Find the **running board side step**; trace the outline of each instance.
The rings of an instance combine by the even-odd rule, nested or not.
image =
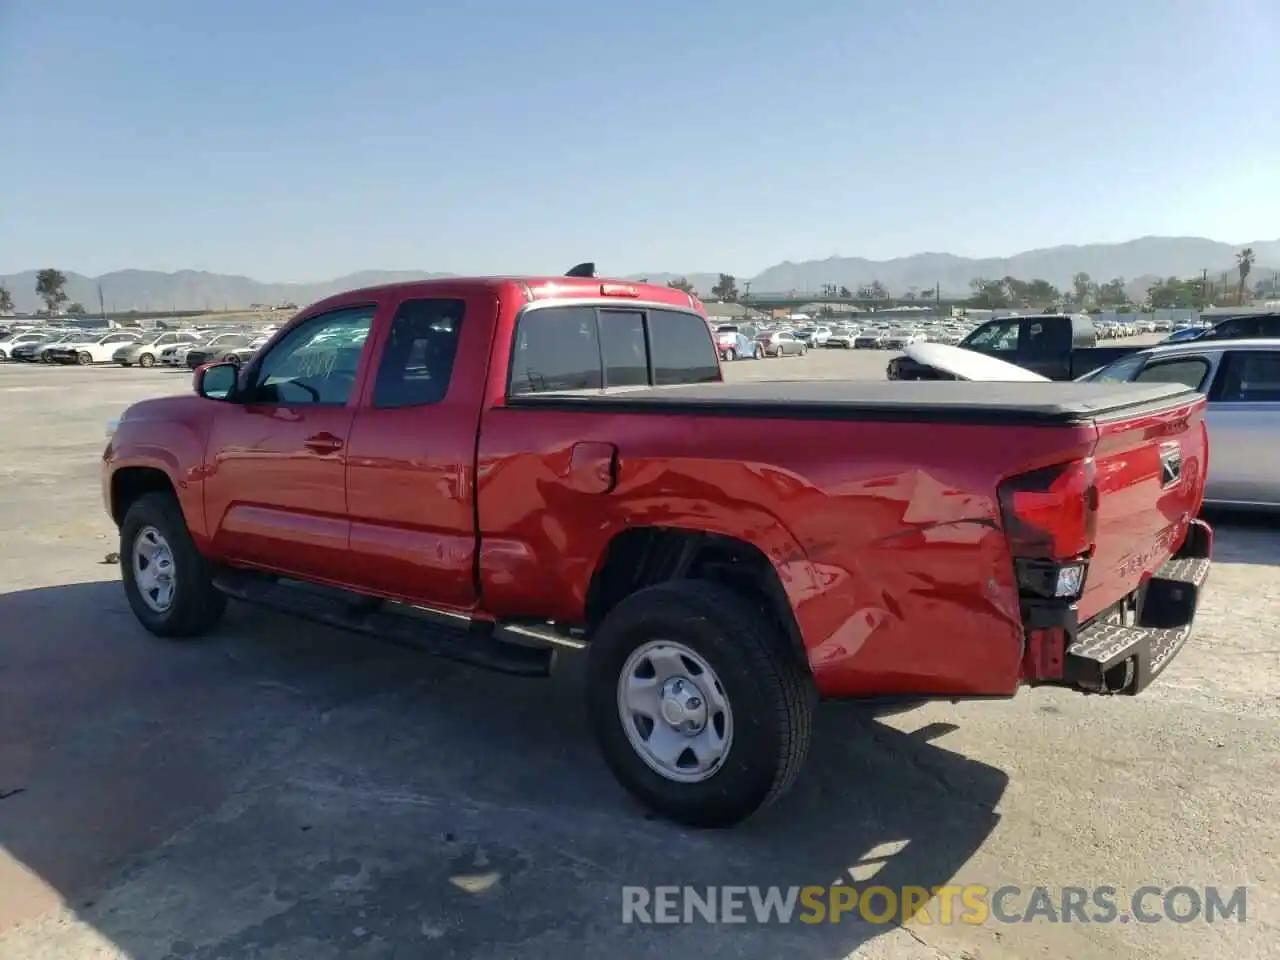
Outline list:
[[[223,570],[213,578],[216,589],[236,600],[331,627],[342,629],[497,673],[526,677],[547,677],[552,671],[556,651],[550,646],[532,644],[542,636],[523,627],[518,633],[526,643],[513,642],[499,638],[507,631],[499,624],[372,598],[325,587],[234,570]]]

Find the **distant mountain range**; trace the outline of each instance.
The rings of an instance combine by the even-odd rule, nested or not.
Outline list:
[[[884,261],[839,257],[795,263],[788,261],[768,268],[753,278],[738,277],[739,287],[749,280],[752,294],[819,291],[827,283],[854,289],[878,281],[894,295],[940,286],[943,296],[968,296],[972,278],[997,280],[1008,276],[1025,281],[1043,279],[1062,289],[1070,289],[1074,275],[1083,272],[1099,283],[1123,277],[1130,296],[1140,302],[1151,282],[1171,276],[1190,278],[1208,271],[1210,279],[1219,279],[1224,271],[1236,277],[1236,252],[1251,246],[1257,258],[1249,283],[1275,275],[1280,269],[1280,240],[1227,244],[1203,238],[1146,237],[1122,243],[1063,246],[1028,251],[1005,258],[966,258],[946,253],[923,253]],[[681,274],[658,272],[642,275],[662,284],[682,275],[701,293],[708,293],[718,280],[718,273]]]
[[[1151,281],[1169,276],[1192,277],[1207,269],[1211,279],[1219,279],[1225,271],[1235,276],[1236,252],[1249,245],[1258,257],[1249,283],[1280,273],[1280,240],[1227,244],[1203,238],[1146,237],[1122,243],[1056,247],[1029,251],[1005,258],[966,258],[944,253],[924,253],[882,261],[839,257],[794,263],[786,260],[752,277],[737,277],[740,288],[749,281],[752,294],[817,292],[827,283],[854,289],[877,280],[895,295],[940,285],[943,296],[967,296],[972,278],[999,279],[1008,276],[1021,280],[1044,279],[1061,288],[1070,288],[1073,275],[1084,271],[1097,283],[1123,277],[1131,296],[1140,301]],[[94,278],[66,271],[68,299],[96,312],[100,285],[108,311],[218,310],[247,308],[254,304],[309,303],[347,288],[449,275],[442,273],[406,271],[365,271],[318,283],[268,283],[245,277],[188,270],[171,273],[125,269]],[[19,311],[30,312],[42,306],[35,292],[36,270],[0,277]],[[704,296],[719,281],[716,273],[651,272],[627,276],[661,284],[683,276]]]

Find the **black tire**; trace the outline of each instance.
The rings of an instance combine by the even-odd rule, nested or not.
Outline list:
[[[138,359],[138,366],[145,368],[150,368],[155,364],[156,360],[154,355],[149,353],[143,353]]]
[[[709,581],[676,580],[643,589],[621,601],[596,630],[588,648],[587,699],[594,732],[605,761],[617,779],[639,801],[666,818],[690,827],[714,828],[734,826],[787,792],[807,756],[817,695],[807,668],[778,630],[742,595]],[[734,719],[732,740],[721,766],[705,780],[679,783],[652,769],[630,743],[618,706],[618,682],[629,656],[644,643],[659,639],[681,643],[704,659],[716,673]]]
[[[124,368],[129,368],[133,365],[132,364],[128,362],[121,362],[120,365]]]
[[[79,352],[76,356],[75,360],[78,365],[90,365],[93,361],[92,355],[87,352]]]
[[[211,566],[195,547],[176,497],[168,493],[150,493],[132,503],[121,524],[119,553],[122,579],[129,604],[140,623],[154,635],[169,638],[195,637],[206,633],[217,625],[225,612],[227,597],[213,586]],[[133,549],[140,534],[148,527],[156,529],[169,544],[175,573],[175,590],[172,602],[165,612],[156,612],[145,602],[135,579]]]
[[[735,348],[730,348],[726,353],[726,360],[731,361],[735,361],[739,358]]]

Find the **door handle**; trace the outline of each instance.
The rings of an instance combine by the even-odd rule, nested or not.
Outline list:
[[[335,435],[328,433],[321,433],[304,439],[304,446],[318,454],[332,454],[343,448],[343,441]]]

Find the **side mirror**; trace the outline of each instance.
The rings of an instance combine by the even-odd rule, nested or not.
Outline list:
[[[229,362],[206,363],[196,369],[193,378],[193,387],[197,395],[209,399],[224,401],[231,399],[235,391],[239,373],[239,365]]]

